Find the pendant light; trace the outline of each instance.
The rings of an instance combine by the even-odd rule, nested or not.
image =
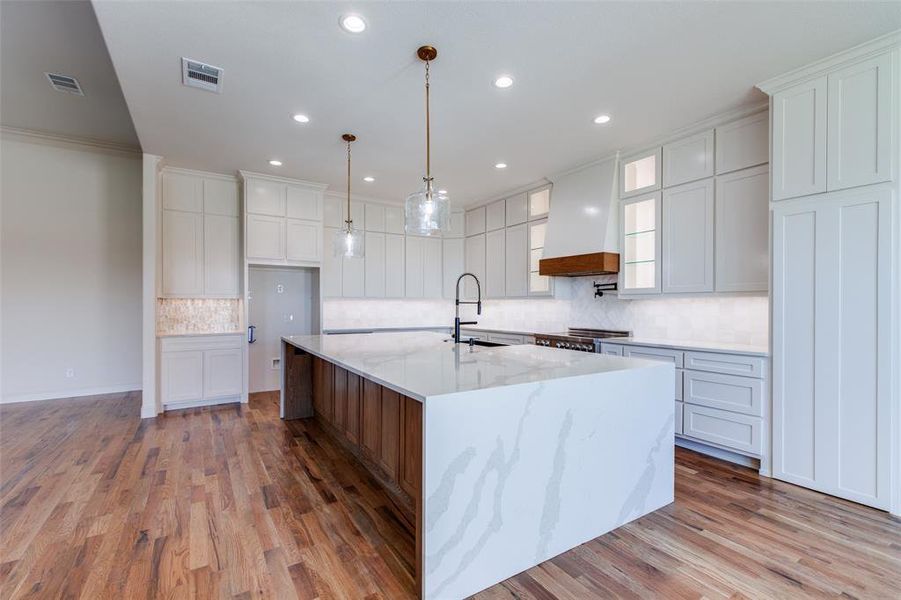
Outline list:
[[[347,197],[345,226],[334,233],[333,252],[335,257],[354,258],[364,258],[364,240],[362,231],[354,228],[351,213],[351,197],[350,193],[351,171],[351,143],[356,140],[356,135],[345,133],[341,138],[346,142],[347,154]]]
[[[407,233],[422,235],[434,235],[450,231],[450,203],[446,194],[434,193],[434,184],[430,169],[430,121],[429,88],[430,62],[436,58],[437,50],[431,46],[422,46],[417,50],[417,55],[425,64],[426,134],[426,171],[421,189],[407,196],[405,203],[405,229]]]

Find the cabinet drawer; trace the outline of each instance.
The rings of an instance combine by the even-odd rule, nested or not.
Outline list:
[[[689,403],[743,413],[754,416],[762,416],[763,393],[763,380],[722,374],[685,370],[684,375],[684,395],[682,399]]]
[[[673,404],[675,404],[675,418],[674,423],[675,429],[675,433],[680,435],[683,434],[683,412],[684,406],[682,402],[677,401]]]
[[[629,357],[647,359],[673,363],[676,368],[683,368],[683,351],[660,348],[655,348],[639,346],[625,346],[623,355]]]
[[[683,392],[684,370],[676,368],[675,371],[675,400],[683,400]]]
[[[712,353],[706,352],[686,352],[684,368],[689,369],[758,378],[766,378],[766,362],[765,358],[741,355]]]
[[[498,343],[509,345],[519,345],[524,343],[523,337],[519,335],[488,333],[488,341]]]
[[[712,408],[697,406],[690,404],[683,404],[683,435],[709,442],[744,453],[760,456],[762,447],[762,419]]]
[[[613,344],[603,343],[601,345],[601,354],[616,356],[624,356],[624,350],[623,346]]]

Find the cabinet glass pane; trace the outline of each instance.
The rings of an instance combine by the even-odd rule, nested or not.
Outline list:
[[[655,268],[656,264],[653,260],[648,262],[625,263],[625,288],[630,289],[643,289],[655,287]]]
[[[543,248],[545,244],[546,226],[546,222],[538,225],[534,225],[531,227],[530,246],[531,249],[536,249]]]
[[[644,231],[654,230],[656,227],[656,198],[650,198],[643,201],[630,203],[625,206],[625,214],[624,233],[628,235]]]
[[[624,240],[625,248],[625,259],[626,263],[637,262],[651,261],[655,260],[656,246],[655,241],[656,232],[652,231],[647,231],[638,234],[625,236]]]
[[[547,225],[546,221],[530,224],[529,247],[529,293],[541,293],[550,291],[550,278],[546,276],[539,276],[539,262],[543,255]]]
[[[544,292],[548,292],[550,288],[550,277],[540,275],[536,272],[531,272],[530,275],[529,285],[531,293]]]
[[[655,185],[656,171],[656,154],[652,154],[644,158],[628,163],[624,166],[624,191],[628,192]]]
[[[548,214],[549,213],[550,189],[544,189],[529,194],[529,216],[532,217]]]

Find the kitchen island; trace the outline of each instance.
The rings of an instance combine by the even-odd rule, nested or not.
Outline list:
[[[406,513],[415,539],[415,572],[419,594],[425,598],[464,598],[673,501],[674,415],[672,396],[673,366],[664,363],[527,345],[490,348],[453,343],[446,334],[428,332],[282,337],[282,418],[315,418],[326,432],[356,456]]]

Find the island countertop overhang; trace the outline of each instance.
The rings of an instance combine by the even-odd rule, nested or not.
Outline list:
[[[641,359],[627,358],[528,345],[472,348],[463,344],[455,345],[448,335],[435,332],[392,332],[359,334],[282,336],[283,342],[424,403],[429,397],[564,378],[586,376],[633,369],[672,368],[667,364]]]

